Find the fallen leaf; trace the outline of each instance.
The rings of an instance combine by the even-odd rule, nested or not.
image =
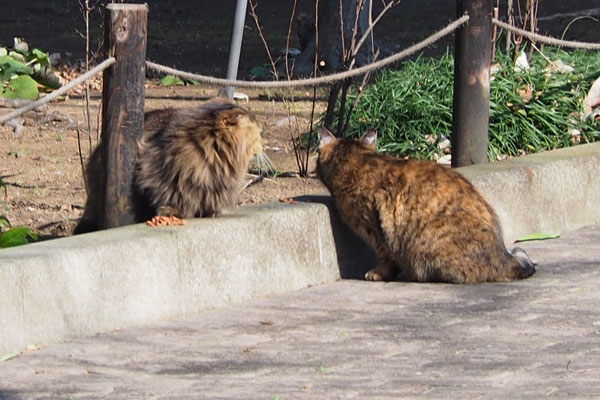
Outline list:
[[[8,354],[0,358],[0,362],[4,362],[9,361],[18,357],[18,354]]]
[[[548,233],[533,233],[528,235],[527,235],[520,238],[515,241],[515,243],[518,242],[541,240],[554,239],[560,237],[560,234]]]

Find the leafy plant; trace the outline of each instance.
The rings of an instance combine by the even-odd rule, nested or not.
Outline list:
[[[580,116],[584,99],[594,81],[600,74],[600,57],[595,53],[578,51],[570,53],[554,49],[546,50],[544,57],[536,52],[530,62],[531,68],[517,73],[513,67],[511,59],[502,55],[498,56],[501,68],[491,85],[490,106],[490,139],[489,156],[495,158],[502,154],[515,155],[569,146],[580,141],[589,142],[600,139],[600,122],[592,120],[583,121]],[[548,71],[553,67],[548,60],[559,60],[574,67],[574,71],[566,73]],[[573,133],[580,133],[581,139],[575,139]]]
[[[164,87],[173,86],[184,86],[185,82],[180,78],[176,76],[170,75],[166,75],[168,76],[163,77],[160,82],[161,86],[166,86]]]
[[[449,137],[452,125],[453,62],[453,58],[450,52],[438,59],[419,58],[414,61],[405,62],[400,70],[384,70],[374,84],[366,87],[354,112],[350,118],[347,136],[358,137],[367,131],[373,129],[377,131],[379,149],[384,152],[418,158],[431,158],[440,151],[436,144],[442,136]],[[347,97],[351,103],[358,94],[353,93]]]
[[[5,248],[17,246],[26,244],[33,240],[34,241],[38,239],[38,235],[32,231],[30,227],[12,227],[8,219],[4,216],[0,216],[0,248]]]
[[[271,69],[271,65],[269,64],[265,64],[261,65],[257,65],[251,68],[250,73],[251,79],[264,80],[272,78],[273,78],[273,72]]]
[[[39,94],[38,89],[38,84],[53,89],[60,87],[60,83],[57,78],[52,72],[51,64],[49,54],[42,51],[36,48],[30,51],[26,44],[13,49],[9,49],[5,47],[0,47],[0,96],[6,98],[17,98],[33,100],[37,98]]]
[[[37,240],[39,236],[27,227],[12,227],[11,224],[6,216],[0,215],[0,248],[6,248],[26,244],[30,242],[30,240]],[[7,194],[7,189],[6,184],[0,176],[0,189],[3,189],[5,197]]]
[[[198,82],[193,80],[183,79],[179,77],[171,75],[165,75],[160,81],[161,86],[169,87],[170,86],[184,86],[187,84],[198,85]]]
[[[600,75],[600,57],[594,52],[576,51],[569,53],[556,49],[547,49],[544,54],[534,53],[528,70],[516,72],[511,58],[498,54],[496,59],[500,67],[491,83],[489,139],[488,155],[491,159],[568,146],[580,142],[590,142],[600,140],[600,121],[592,119],[584,120],[580,117],[583,101],[592,84]],[[378,146],[380,150],[402,156],[431,159],[441,156],[443,152],[441,142],[450,137],[452,129],[453,57],[449,52],[437,59],[418,58],[414,61],[405,62],[400,70],[388,70],[381,73],[376,82],[365,89],[350,120],[347,136],[358,137],[367,130],[374,129],[379,134]],[[550,72],[551,61],[559,60],[575,68],[570,73]],[[358,95],[353,92],[349,97],[350,101]]]

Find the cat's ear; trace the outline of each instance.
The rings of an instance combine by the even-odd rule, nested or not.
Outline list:
[[[373,149],[375,149],[377,137],[377,133],[375,130],[371,130],[367,132],[361,137],[360,141],[365,144],[369,147]]]
[[[241,117],[244,115],[244,111],[238,108],[231,109],[221,110],[218,115],[219,118],[224,125],[229,126],[236,125]]]
[[[320,127],[322,128],[319,128],[319,133],[320,141],[319,146],[320,148],[329,144],[332,143],[336,142],[338,140],[333,134],[330,130],[324,127]]]

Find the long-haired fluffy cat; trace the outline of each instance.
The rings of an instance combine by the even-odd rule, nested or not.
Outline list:
[[[157,215],[177,216],[182,218],[218,216],[224,208],[233,206],[241,189],[241,184],[253,156],[262,154],[261,129],[255,118],[247,110],[224,98],[216,98],[196,107],[176,109],[170,108],[146,112],[143,133],[139,141],[136,165],[134,175],[133,202],[137,223]],[[101,203],[100,192],[102,179],[101,150],[97,148],[90,159],[86,172],[90,190],[83,217],[73,233],[82,233],[99,229],[99,219]]]
[[[378,266],[366,273],[366,280],[404,280],[422,282],[468,283],[512,280],[527,278],[535,273],[534,265],[524,254],[511,254],[505,247],[499,221],[493,209],[466,179],[455,171],[444,168],[432,162],[416,160],[402,160],[375,152],[376,132],[369,131],[359,140],[339,140],[323,127],[320,132],[320,141],[317,174],[333,196],[336,206],[345,222],[374,248],[378,259]]]

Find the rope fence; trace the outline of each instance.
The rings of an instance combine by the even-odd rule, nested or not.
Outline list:
[[[146,66],[156,71],[190,80],[194,80],[208,85],[219,86],[232,86],[244,88],[255,88],[264,89],[310,87],[328,85],[338,81],[356,77],[377,70],[401,60],[414,54],[453,32],[469,20],[469,15],[464,15],[437,32],[422,41],[379,61],[354,69],[315,78],[277,81],[257,81],[231,80],[182,71],[146,60]],[[89,71],[52,93],[4,115],[0,116],[0,125],[10,120],[43,105],[64,94],[76,86],[95,76],[116,62],[115,57],[110,57]],[[577,48],[591,50],[600,50],[600,43],[590,43],[575,41],[567,41],[541,35],[520,29],[494,18],[492,23],[499,27],[533,41],[559,47]]]
[[[400,52],[373,63],[354,69],[315,78],[279,81],[256,81],[230,80],[185,72],[148,61],[147,66],[154,70],[172,75],[178,76],[185,79],[194,80],[205,84],[221,86],[233,86],[247,88],[258,88],[265,89],[321,86],[329,84],[368,73],[399,61],[413,54],[437,41],[443,37],[453,32],[469,20],[469,15],[464,15],[444,28],[420,42]]]
[[[575,41],[569,41],[563,40],[541,35],[520,29],[494,18],[493,23],[499,27],[521,36],[525,37],[532,41],[538,42],[554,46],[561,47],[575,48],[591,50],[600,50],[600,43],[591,43]]]
[[[37,108],[64,94],[76,86],[95,76],[116,62],[115,57],[110,57],[86,73],[75,79],[66,85],[37,100],[30,103],[25,106],[8,113],[4,115],[0,116],[0,125],[27,112]]]

